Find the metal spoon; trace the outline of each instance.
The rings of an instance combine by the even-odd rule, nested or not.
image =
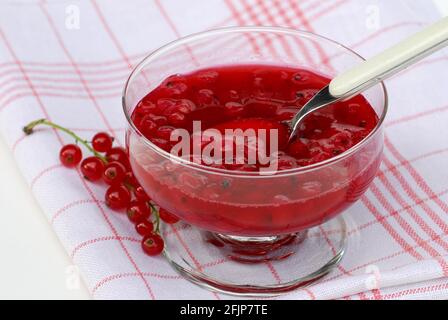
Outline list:
[[[302,121],[307,115],[332,103],[349,98],[361,92],[366,90],[435,52],[448,45],[448,17],[438,22],[368,60],[363,62],[333,79],[330,84],[317,93],[306,105],[302,107],[289,124],[291,131],[290,140],[294,138],[299,128]]]

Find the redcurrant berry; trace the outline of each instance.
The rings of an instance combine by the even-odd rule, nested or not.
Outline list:
[[[163,251],[164,247],[164,242],[162,238],[157,234],[153,233],[143,238],[142,243],[142,247],[144,252],[148,255],[153,256],[158,255]]]
[[[170,113],[172,114],[168,115],[168,123],[176,127],[180,127],[184,125],[186,121],[186,117],[185,114],[178,112],[174,112],[176,113]]]
[[[290,154],[294,157],[299,159],[303,158],[307,158],[311,155],[310,154],[308,147],[299,139],[289,145],[288,150]]]
[[[130,221],[134,223],[139,223],[148,219],[151,214],[151,209],[147,203],[142,201],[132,200],[130,204],[127,209],[127,215]]]
[[[135,228],[138,234],[139,234],[142,236],[146,236],[150,235],[153,231],[154,227],[153,223],[147,220],[145,220],[140,222],[135,225]]]
[[[127,152],[124,148],[120,147],[112,147],[106,154],[106,159],[110,162],[116,161],[119,162],[124,165],[126,169],[130,168],[129,160]]]
[[[135,198],[139,201],[144,202],[150,201],[150,198],[141,186],[137,186],[134,190],[134,194]]]
[[[162,139],[169,141],[171,138],[172,134],[175,129],[174,127],[168,126],[162,126],[158,128],[157,132],[157,136]]]
[[[156,123],[152,120],[150,115],[145,115],[147,116],[144,116],[139,125],[139,128],[142,133],[146,136],[150,136],[154,134],[157,130],[158,127]]]
[[[81,164],[80,168],[82,173],[86,179],[92,181],[96,181],[100,179],[102,177],[104,169],[104,163],[100,158],[92,156],[92,157],[85,158],[81,163]]]
[[[124,181],[126,173],[126,168],[119,162],[114,161],[116,162],[111,162],[106,165],[104,169],[103,175],[103,179],[107,184],[112,185],[116,185],[121,183]]]
[[[129,171],[125,173],[124,183],[131,186],[138,187],[139,185],[139,184],[132,171]]]
[[[178,222],[179,220],[179,218],[166,210],[162,208],[159,208],[159,216],[161,220],[168,224],[173,224]]]
[[[60,160],[63,165],[67,167],[74,167],[79,164],[82,158],[82,152],[79,146],[73,144],[70,144],[63,146],[59,154]]]
[[[112,147],[113,142],[113,138],[108,134],[104,132],[100,132],[95,135],[94,136],[92,140],[92,145],[94,149],[98,152],[108,152]]]
[[[131,200],[131,195],[129,191],[125,186],[121,185],[114,185],[110,187],[109,187],[107,191],[106,190],[105,198],[106,204],[112,209],[117,210],[124,209],[128,207]]]

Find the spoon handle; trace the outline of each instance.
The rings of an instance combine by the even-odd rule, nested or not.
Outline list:
[[[332,96],[337,98],[348,97],[365,90],[400,71],[440,49],[448,44],[448,17],[447,17],[396,45],[334,78],[329,85],[329,91]]]

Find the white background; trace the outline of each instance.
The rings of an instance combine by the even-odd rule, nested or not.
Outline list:
[[[1,216],[0,231],[0,299],[88,299],[90,296],[66,253],[56,237],[44,215],[41,211],[20,174],[11,153],[0,136],[0,212]],[[444,14],[448,15],[448,0],[433,0]]]

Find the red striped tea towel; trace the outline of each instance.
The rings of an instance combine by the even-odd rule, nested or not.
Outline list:
[[[134,65],[150,51],[178,37],[216,27],[235,25],[269,25],[284,26],[316,32],[341,42],[369,57],[439,18],[431,1],[310,0],[294,1],[213,0],[203,1],[158,0],[31,1],[2,1],[0,5],[0,132],[8,143],[32,191],[73,261],[79,268],[94,298],[154,299],[179,298],[217,299],[230,297],[204,290],[179,277],[162,258],[149,258],[142,253],[134,230],[124,217],[110,211],[103,203],[104,188],[84,181],[77,171],[62,168],[56,155],[61,145],[70,139],[52,130],[43,130],[37,134],[25,138],[21,130],[22,125],[34,119],[45,117],[67,126],[86,137],[99,130],[108,130],[123,144],[125,121],[121,111],[120,96],[124,81]],[[349,232],[352,238],[361,236],[357,246],[348,251],[340,267],[316,285],[284,295],[282,299],[373,299],[448,298],[448,171],[446,167],[448,156],[448,97],[445,88],[448,77],[448,57],[440,52],[387,82],[391,106],[387,126],[384,161],[379,176],[362,200],[348,211],[354,222]],[[276,270],[280,278],[288,270]]]

